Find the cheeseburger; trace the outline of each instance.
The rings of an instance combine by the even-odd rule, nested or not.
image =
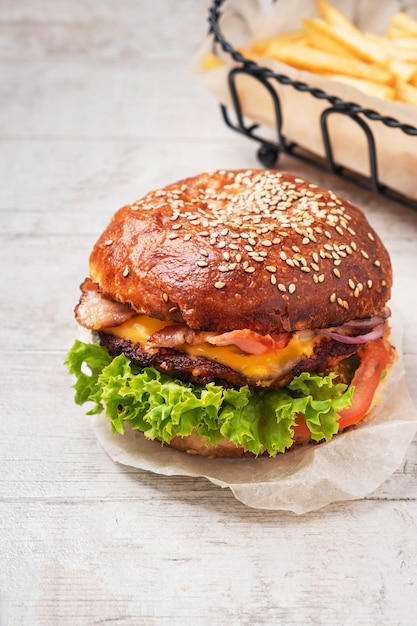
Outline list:
[[[94,247],[90,257],[89,277],[83,282],[75,316],[81,326],[92,331],[92,343],[75,342],[67,358],[67,367],[77,377],[75,399],[78,404],[93,402],[90,414],[104,411],[114,431],[123,434],[127,426],[142,432],[144,436],[187,452],[209,456],[274,456],[301,444],[326,441],[369,416],[378,399],[382,380],[386,378],[396,353],[389,342],[388,307],[392,278],[389,254],[361,211],[349,202],[306,180],[278,171],[221,171],[196,176],[151,192],[116,213]]]

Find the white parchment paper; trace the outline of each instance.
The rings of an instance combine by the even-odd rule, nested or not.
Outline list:
[[[400,353],[385,388],[382,402],[374,411],[373,418],[356,429],[336,436],[328,443],[308,446],[271,458],[260,458],[210,459],[187,454],[145,439],[140,433],[129,430],[122,436],[111,432],[109,420],[101,416],[94,417],[93,424],[97,437],[104,449],[115,462],[164,475],[179,475],[204,477],[216,485],[230,488],[236,498],[246,505],[257,509],[284,510],[300,514],[317,509],[334,502],[364,498],[371,493],[389,477],[401,464],[407,449],[417,430],[417,412],[412,402],[407,389],[402,358]],[[391,338],[399,353],[402,344],[401,331],[398,323],[394,326]]]
[[[286,32],[300,28],[303,18],[317,17],[316,0],[295,0],[274,3],[266,15],[261,9],[257,0],[236,0],[229,2],[220,23],[223,34],[233,46],[248,47],[251,41],[259,40],[280,32]],[[380,182],[411,198],[417,198],[415,179],[417,168],[417,136],[410,136],[399,130],[387,127],[381,122],[372,122],[364,118],[369,123],[375,140]],[[297,92],[293,87],[280,85],[277,81],[270,81],[280,98],[283,122],[282,134],[289,140],[321,157],[325,155],[319,120],[322,112],[331,105],[327,101],[319,100],[309,94]],[[336,96],[394,118],[404,123],[417,127],[417,106],[372,97],[352,87],[309,72],[296,70],[287,65],[269,58],[260,58],[258,64]],[[366,176],[370,173],[367,143],[363,130],[347,116],[333,113],[329,119],[329,129],[335,162]],[[404,3],[400,0],[385,0],[377,3],[366,0],[336,0],[335,4],[364,31],[384,34],[389,22],[389,17],[400,10],[405,10],[417,18],[417,1]],[[265,126],[267,131],[276,127],[273,103],[268,91],[256,79],[242,74],[237,80],[237,87],[244,114],[250,120]],[[202,61],[208,52],[213,51],[213,39],[209,36],[203,43],[192,64],[193,71],[218,101],[233,111],[227,79],[234,61],[216,45],[215,51],[227,63],[222,67],[209,71],[202,70]],[[261,136],[276,139],[276,135],[259,130]]]

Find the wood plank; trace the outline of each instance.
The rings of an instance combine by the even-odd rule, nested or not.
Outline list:
[[[287,514],[255,512],[231,501],[225,494],[201,501],[196,494],[175,491],[167,498],[167,490],[143,490],[143,499],[136,501],[85,501],[81,503],[42,502],[1,504],[0,541],[5,567],[14,574],[2,596],[2,608],[15,624],[50,625],[58,623],[63,626],[119,621],[130,625],[143,624],[242,624],[242,620],[257,624],[368,624],[372,626],[411,625],[417,617],[415,597],[415,573],[417,565],[415,549],[417,503],[361,502],[352,509],[351,505],[334,506],[325,511],[299,518]],[[189,515],[195,522],[192,530],[184,521]]]

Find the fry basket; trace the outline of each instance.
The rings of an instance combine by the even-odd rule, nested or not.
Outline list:
[[[415,149],[417,154],[417,127],[411,124],[342,98],[281,73],[277,73],[271,69],[260,65],[252,59],[247,58],[230,43],[222,31],[220,24],[220,20],[225,10],[225,0],[214,0],[209,9],[209,36],[213,38],[213,46],[219,45],[226,56],[230,57],[231,67],[227,77],[227,88],[229,92],[229,105],[220,104],[221,113],[224,121],[229,128],[258,143],[257,156],[263,167],[274,167],[281,153],[291,156],[358,185],[363,188],[417,210],[417,200],[405,195],[398,190],[380,181],[379,155],[376,137],[380,125],[387,127],[393,133],[404,133],[415,141]],[[277,89],[278,85],[301,92],[306,100],[306,112],[309,107],[308,98],[320,99],[325,105],[317,121],[324,151],[324,158],[305,148],[299,138],[290,136],[284,133],[284,117],[280,94]],[[356,172],[334,157],[332,127],[329,122],[339,116],[348,116],[363,132],[368,172],[364,174]],[[257,88],[265,89],[272,104],[274,128],[266,135],[261,124],[252,120],[245,114],[240,95],[238,83],[241,76],[248,76],[256,82]]]

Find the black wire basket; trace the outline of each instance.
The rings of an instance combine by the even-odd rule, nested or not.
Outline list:
[[[402,132],[417,139],[417,127],[402,122],[392,117],[385,116],[376,111],[327,93],[323,89],[314,88],[303,82],[297,81],[283,74],[277,74],[270,69],[259,65],[254,61],[245,57],[231,45],[222,32],[219,24],[225,0],[214,0],[209,10],[209,33],[226,54],[230,56],[235,63],[228,75],[228,88],[231,96],[232,110],[221,104],[221,113],[227,126],[253,140],[259,144],[257,155],[263,167],[274,167],[281,153],[289,155],[356,184],[364,188],[417,210],[417,201],[403,195],[398,191],[384,185],[379,181],[378,157],[374,134],[379,123],[391,128],[395,132]],[[302,147],[296,140],[290,139],[283,134],[283,118],[280,97],[274,86],[274,81],[329,103],[320,116],[320,131],[323,142],[325,157],[321,158]],[[366,140],[367,158],[369,165],[369,175],[358,174],[335,161],[331,135],[328,120],[336,115],[345,115],[355,122],[363,131]],[[267,90],[272,99],[276,134],[274,139],[260,135],[260,124],[249,121],[244,115],[236,79],[243,74],[249,75]]]

